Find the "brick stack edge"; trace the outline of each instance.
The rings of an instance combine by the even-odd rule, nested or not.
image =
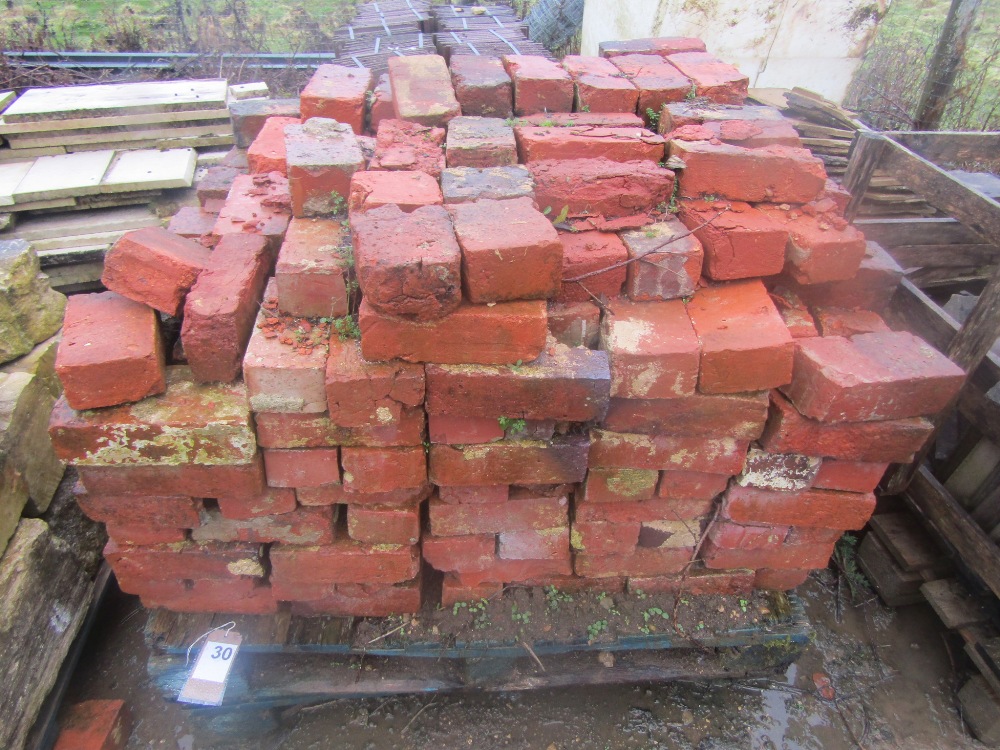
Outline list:
[[[218,213],[210,231],[185,237],[157,228],[130,233],[109,252],[104,280],[109,292],[71,298],[56,366],[66,388],[49,428],[59,456],[79,467],[78,503],[111,534],[106,553],[122,587],[150,606],[177,610],[374,616],[418,611],[430,568],[443,573],[442,603],[493,595],[507,584],[706,594],[793,588],[828,560],[840,534],[864,526],[875,506],[874,488],[889,463],[907,461],[932,429],[925,417],[941,409],[960,386],[964,373],[910,334],[891,332],[879,315],[902,276],[890,257],[842,219],[846,197],[773,108],[743,105],[748,80],[691,39],[659,39],[605,47],[603,58],[469,58],[401,57],[376,84],[369,72],[323,65],[301,98],[237,126],[250,143],[248,168],[235,157],[202,184],[204,209]],[[184,317],[178,345],[164,343],[161,315]],[[366,103],[375,138],[362,135]]]

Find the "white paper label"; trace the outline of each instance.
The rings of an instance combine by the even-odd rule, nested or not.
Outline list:
[[[238,648],[235,644],[220,642],[209,639],[202,650],[190,678],[213,682],[224,683],[227,678]]]

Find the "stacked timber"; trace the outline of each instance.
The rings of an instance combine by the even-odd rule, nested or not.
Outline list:
[[[433,51],[433,38],[426,27],[430,20],[430,2],[426,0],[383,0],[362,5],[351,23],[337,30],[334,35],[336,54],[345,64],[369,69],[377,76],[387,72],[389,57],[429,53]]]
[[[453,55],[479,55],[489,57],[499,57],[503,55],[533,55],[554,59],[553,54],[542,45],[529,40],[527,24],[518,18],[511,7],[504,5],[482,5],[475,8],[441,4],[433,9],[436,42],[439,53],[449,59]]]

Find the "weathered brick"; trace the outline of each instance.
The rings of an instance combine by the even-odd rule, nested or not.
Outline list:
[[[534,200],[534,182],[530,171],[525,166],[508,166],[483,169],[476,169],[465,167],[446,169],[441,173],[441,186],[445,204],[474,202],[481,199],[498,200],[526,197]]]
[[[589,460],[591,466],[611,468],[634,468],[706,472],[735,474],[743,468],[748,442],[731,438],[680,437],[665,435],[646,435],[619,433],[595,429],[590,431],[592,441]]]
[[[628,251],[617,235],[598,231],[560,232],[559,237],[563,246],[562,280],[593,273],[586,279],[584,284],[564,283],[556,300],[565,303],[589,302],[593,296],[611,298],[619,296],[626,277],[626,269],[622,264],[628,259]]]
[[[662,471],[657,493],[657,497],[665,499],[672,499],[680,501],[695,500],[711,500],[726,489],[730,476],[726,474],[716,474],[704,472],[678,471]]]
[[[107,523],[106,528],[109,539],[120,545],[147,545],[168,544],[182,542],[188,540],[188,530],[163,527],[155,527],[145,523],[133,525],[122,525],[114,523]]]
[[[602,426],[612,431],[653,435],[662,434],[696,437],[730,437],[742,440],[754,440],[761,436],[767,416],[769,400],[767,391],[745,393],[705,395],[698,394],[677,398],[651,399],[612,398],[607,415],[602,422]]]
[[[441,593],[441,605],[445,608],[452,607],[459,602],[466,603],[491,598],[499,594],[503,589],[504,584],[497,582],[486,582],[475,585],[463,585],[454,574],[446,574],[443,579]]]
[[[701,523],[693,520],[667,520],[646,522],[642,524],[638,539],[638,549],[644,549],[693,548],[697,543],[701,535]]]
[[[778,274],[784,269],[788,231],[767,214],[744,203],[726,203],[699,201],[686,201],[681,204],[680,219],[689,230],[693,230],[704,249],[704,274],[715,281],[760,277]]]
[[[298,488],[303,487],[317,487],[327,484],[340,482],[341,478],[337,448],[311,448],[309,449],[265,449],[263,453],[267,482],[270,487]]]
[[[520,301],[496,304],[491,306],[463,304],[446,317],[426,322],[409,321],[381,315],[365,299],[360,306],[359,325],[361,330],[362,354],[369,360],[401,359],[411,362],[494,364],[513,364],[519,361],[530,361],[538,357],[544,347],[546,338],[546,309],[544,301]]]
[[[294,490],[290,488],[275,488],[267,487],[261,492],[245,494],[224,495],[217,498],[217,502],[221,513],[224,517],[237,520],[244,520],[264,516],[269,516],[289,513],[295,510],[297,506],[296,495]]]
[[[290,315],[308,317],[342,317],[348,312],[345,272],[351,259],[351,251],[341,222],[336,220],[295,218],[290,222],[278,255],[275,271],[275,286],[279,308]]]
[[[462,113],[451,82],[451,77],[443,57],[436,55],[389,57],[389,73],[393,94],[394,107],[397,118],[425,125],[441,126]]]
[[[476,444],[490,442],[503,439],[505,435],[505,431],[500,425],[496,417],[457,416],[444,414],[428,414],[428,430],[431,443],[452,444]]]
[[[696,500],[654,499],[636,502],[592,503],[585,498],[577,497],[575,509],[574,523],[598,523],[639,527],[660,521],[687,521],[692,522],[703,517],[712,510],[712,500]]]
[[[348,204],[350,213],[366,211],[391,204],[397,205],[403,211],[409,213],[423,206],[443,204],[442,192],[436,180],[427,173],[419,171],[364,171],[355,173],[352,179]]]
[[[422,599],[422,579],[409,582],[385,586],[374,586],[359,584],[345,584],[330,586],[299,586],[297,593],[311,597],[293,601],[290,608],[293,615],[309,617],[321,616],[352,617],[383,617],[415,614],[420,611]]]
[[[599,43],[599,52],[602,57],[611,58],[623,55],[638,54],[658,55],[664,57],[683,52],[704,52],[706,48],[703,40],[693,37],[657,37],[616,41],[605,41]]]
[[[772,524],[844,529],[862,529],[875,509],[875,496],[870,493],[855,493],[810,489],[792,492],[779,492],[739,486],[734,484],[727,491],[724,497],[725,516],[734,521],[743,523]],[[761,564],[751,567],[779,567]]]
[[[55,360],[55,370],[63,387],[65,400],[75,409],[90,409],[137,401],[165,391],[164,351],[156,314],[151,308],[111,292],[75,296],[69,300],[66,308],[62,334]]]
[[[433,490],[432,485],[426,484],[416,487],[405,488],[384,492],[365,493],[347,492],[341,484],[329,484],[313,488],[297,488],[296,494],[301,505],[306,506],[344,505],[351,506],[390,506],[400,508],[410,508],[428,498]]]
[[[791,527],[787,538],[786,543],[790,545],[809,544],[834,544],[846,533],[840,529],[831,529],[812,527]]]
[[[735,67],[706,52],[696,51],[688,51],[668,55],[665,59],[693,82],[697,96],[707,98],[719,104],[742,104],[746,98],[749,81],[748,77],[744,75]]]
[[[263,564],[264,549],[258,544],[235,543],[225,544],[213,542],[201,544],[186,542],[162,545],[140,546],[119,545],[110,541],[104,548],[104,556],[114,571],[120,587],[127,593],[139,593],[143,586],[151,582],[174,582],[182,580],[216,580],[238,585],[241,576],[253,581],[264,577],[265,572]]]
[[[705,288],[698,291],[687,306],[695,330],[702,344],[702,351],[699,390],[704,393],[737,393],[775,387],[792,381],[792,365],[795,344],[760,280],[736,282]]]
[[[751,446],[743,470],[736,478],[736,482],[742,486],[777,491],[796,491],[806,489],[812,486],[820,466],[821,458],[792,453],[771,453]]]
[[[574,572],[579,576],[594,578],[637,577],[653,577],[680,573],[691,560],[692,550],[687,548],[638,548],[630,553],[615,555],[594,555],[586,553],[577,554],[574,558]]]
[[[819,335],[814,318],[800,296],[796,293],[781,285],[776,285],[770,291],[770,296],[790,333],[794,339],[807,338]]]
[[[810,216],[797,210],[784,210],[780,208],[766,209],[766,214],[787,231],[789,237],[786,257],[785,272],[798,283],[807,285],[835,281],[851,280],[857,272],[866,251],[865,237],[859,231],[842,220],[834,223],[825,217]]]
[[[569,112],[573,110],[574,89],[572,79],[557,63],[540,56],[515,54],[502,56],[503,64],[513,83],[514,113],[518,116],[544,112]]]
[[[189,206],[182,206],[172,217],[167,227],[168,231],[183,238],[195,241],[202,245],[209,246],[214,243],[214,238],[210,235],[217,220],[217,214],[203,210],[201,207]]]
[[[859,334],[878,332],[887,332],[891,330],[879,314],[869,311],[822,307],[814,309],[815,322],[821,336],[837,336],[849,338]]]
[[[548,333],[563,345],[574,347],[596,348],[599,334],[600,310],[592,301],[566,303],[549,301],[547,314]],[[566,257],[564,244],[564,263]]]
[[[376,493],[423,486],[427,480],[427,461],[423,446],[390,448],[346,447],[341,449],[341,457],[344,473],[343,477],[345,490],[349,493]]]
[[[574,126],[624,128],[645,128],[642,118],[633,113],[548,112],[535,114],[516,118],[516,125],[525,125],[545,127],[567,127]]]
[[[129,740],[132,729],[132,720],[130,712],[123,700],[89,700],[71,705],[60,724],[60,730],[54,746],[54,750],[124,750]]]
[[[297,97],[289,99],[252,99],[229,102],[230,115],[233,122],[236,150],[248,149],[267,120],[272,117],[284,117],[297,118],[301,117],[300,108],[300,99]]]
[[[695,141],[700,140],[715,140],[746,148],[756,148],[775,145],[802,148],[803,144],[796,130],[788,120],[767,118],[754,120],[728,119],[711,120],[695,124],[684,125],[672,130],[665,130],[662,125],[662,114],[660,132],[671,140]],[[732,109],[742,109],[737,106]]]
[[[158,496],[167,488],[178,495],[208,498],[243,494],[260,494],[265,487],[263,463],[258,453],[252,461],[246,464],[216,465],[187,464],[174,466],[161,465],[141,466],[82,466],[78,468],[79,477],[89,492],[95,495],[122,496]]]
[[[448,62],[455,94],[464,115],[503,118],[511,117],[513,98],[511,80],[501,61],[495,58],[477,55],[453,55]]]
[[[397,119],[381,121],[377,131],[375,152],[369,163],[369,169],[391,171],[423,171],[438,180],[445,167],[445,154],[443,145],[446,137],[446,129],[418,124]]]
[[[721,570],[712,570],[692,565],[681,575],[650,577],[629,577],[627,590],[631,593],[642,592],[646,594],[658,593],[680,595],[684,594],[697,596],[708,595],[719,595],[726,596],[747,595],[754,589],[754,571],[747,569]]]
[[[200,502],[190,497],[180,496],[124,496],[97,495],[86,490],[81,483],[77,482],[73,489],[73,496],[83,512],[91,520],[123,526],[134,526],[147,525],[151,527],[182,529],[195,527],[199,522]]]
[[[458,243],[461,247],[463,284],[467,298],[475,304],[525,299],[539,299],[556,296],[560,290],[562,266],[562,244],[552,223],[526,197],[501,201],[486,200],[449,206]],[[504,227],[505,232],[497,233],[496,227]]]
[[[285,125],[301,124],[301,120],[297,118],[281,117],[269,117],[246,152],[251,173],[266,173],[274,171],[287,175],[287,166],[285,140]]]
[[[684,226],[676,218],[670,218],[665,221],[650,225],[640,231],[631,231],[621,234],[629,254],[629,259],[642,258],[627,265],[626,294],[635,302],[675,299],[691,296],[697,287],[702,272],[704,253],[701,243],[696,237],[688,233]]]
[[[495,561],[496,547],[496,539],[495,532],[448,536],[429,534],[424,536],[422,547],[424,559],[435,569],[443,571],[469,571],[486,569]]]
[[[582,481],[586,471],[589,440],[581,436],[560,437],[548,443],[539,441],[509,441],[466,447],[432,445],[430,451],[430,480],[439,485],[547,484],[572,483]]]
[[[578,111],[599,112],[618,112],[635,113],[640,93],[631,81],[619,75],[619,69],[606,59],[567,54],[562,61],[562,66],[573,78],[575,89],[574,106]]]
[[[536,198],[538,205],[550,208],[552,218],[567,210],[569,216],[598,215],[608,219],[623,217],[650,211],[669,200],[673,190],[674,173],[651,161],[620,162],[604,158],[545,161],[534,161],[529,164],[536,186]]]
[[[828,458],[823,460],[812,486],[818,489],[827,489],[861,493],[872,492],[876,487],[888,468],[889,462],[876,462],[846,461]]]
[[[627,523],[611,523],[574,520],[571,531],[570,538],[572,547],[575,552],[596,555],[609,555],[628,554],[636,548],[641,527],[641,522]]]
[[[587,502],[635,502],[651,499],[655,494],[660,475],[657,470],[622,468],[605,468],[591,467],[588,471],[583,490]]]
[[[513,128],[500,119],[480,117],[460,116],[449,121],[446,145],[446,160],[448,168],[461,167],[485,168],[517,164],[517,151]]]
[[[225,203],[219,211],[219,217],[212,231],[213,236],[221,237],[227,234],[257,234],[267,238],[270,251],[276,255],[288,226],[291,213],[291,202],[288,179],[277,171],[265,174],[251,175],[240,175],[234,181]]]
[[[417,506],[409,507],[350,505],[347,510],[347,525],[349,537],[358,541],[376,544],[400,544],[409,545],[416,544],[420,538],[420,512]]]
[[[330,119],[315,117],[299,125],[292,124],[285,127],[288,175],[292,212],[296,217],[325,215],[338,212],[349,194],[352,175],[364,169],[364,159],[354,133],[349,125]]]
[[[202,513],[201,524],[190,533],[194,542],[213,542],[280,543],[304,545],[332,544],[336,537],[337,506],[323,507],[300,508],[291,512],[275,515],[268,515],[239,520],[224,517],[218,510],[207,510]]]
[[[810,306],[862,309],[882,313],[892,298],[903,276],[903,270],[888,252],[874,242],[867,242],[864,257],[853,279],[819,284],[798,285],[789,277],[782,277],[782,283],[788,285]]]
[[[502,560],[550,560],[567,559],[570,547],[570,530],[567,522],[554,528],[504,531],[498,535],[497,550],[498,557]]]
[[[330,352],[326,367],[326,385],[327,403],[330,420],[336,424],[349,427],[363,427],[369,424],[384,425],[399,421],[403,408],[419,406],[424,400],[424,367],[402,362],[368,362],[361,357],[360,344],[355,340],[340,341],[335,334],[330,341]]]
[[[555,559],[533,560],[504,560],[497,557],[487,569],[474,571],[458,571],[455,576],[463,586],[479,586],[485,583],[497,583],[520,584],[538,586],[543,582],[547,582],[572,575],[571,555],[567,546],[565,555]]]
[[[754,588],[768,590],[791,590],[802,584],[809,578],[811,570],[779,570],[766,568],[755,571]]]
[[[265,448],[301,448],[364,445],[375,447],[387,447],[420,445],[425,437],[425,416],[422,408],[415,407],[401,409],[398,421],[385,424],[370,424],[359,427],[344,427],[333,423],[326,413],[257,413],[255,417],[259,444]]]
[[[665,143],[663,138],[639,127],[615,127],[580,125],[561,127],[528,126],[516,125],[515,130],[520,162],[527,163],[544,160],[563,160],[603,158],[619,162],[652,161],[657,163],[663,160]]]
[[[420,548],[416,546],[392,545],[370,545],[347,539],[340,539],[329,545],[309,546],[276,545],[270,549],[271,579],[277,599],[296,598],[289,595],[300,582],[308,586],[323,584],[353,584],[384,585],[409,581],[418,575],[420,568]]]
[[[763,568],[777,570],[796,570],[826,567],[833,552],[833,544],[813,545],[785,545],[775,548],[746,550],[742,549],[724,549],[715,545],[712,540],[708,538],[701,551],[701,555],[707,567],[721,569],[743,568],[758,569]]]
[[[664,104],[684,100],[692,90],[693,84],[689,77],[685,75],[661,56],[653,54],[628,54],[612,57],[611,62],[626,79],[632,83],[639,93],[637,102],[639,115],[645,115],[650,109],[654,114],[659,113]]]
[[[325,64],[317,67],[316,71],[303,89],[300,96],[302,119],[319,118],[333,119],[349,125],[356,134],[362,134],[364,125],[365,105],[368,92],[373,86],[373,74],[369,69]]]
[[[241,174],[246,174],[247,170],[238,168],[219,165],[209,166],[202,178],[195,184],[200,206],[204,209],[208,201],[225,201],[236,177]]]
[[[197,382],[230,382],[240,376],[245,352],[252,333],[272,260],[265,238],[255,235],[226,235],[218,243],[212,253],[209,265],[200,275],[186,298],[181,334],[185,355]]]
[[[700,346],[683,303],[677,300],[657,303],[615,303],[614,316],[606,316],[601,326],[601,347],[608,353],[611,371],[611,394],[617,398],[638,399],[654,399],[673,398],[694,395],[697,386],[700,355]]]
[[[779,548],[784,544],[789,532],[788,525],[754,524],[742,524],[720,519],[707,530],[707,537],[717,548],[729,550],[754,550]]]
[[[278,609],[270,586],[252,578],[233,578],[228,580],[157,581],[145,584],[137,592],[143,606],[150,609],[162,608],[177,612],[210,613],[254,615],[274,614]]]
[[[355,264],[359,282],[367,304],[383,314],[407,317],[419,323],[439,318],[455,310],[461,301],[462,255],[447,211],[439,206],[425,206],[407,214],[395,206],[390,205],[356,216],[352,223]]]
[[[371,132],[376,132],[382,120],[395,118],[395,110],[390,79],[388,73],[382,73],[373,89],[372,94],[368,99],[369,107],[369,127]]]
[[[466,503],[472,504],[479,503],[494,504],[505,503],[509,499],[510,487],[505,485],[487,485],[483,486],[447,486],[438,488],[438,496],[442,502],[455,504]]]

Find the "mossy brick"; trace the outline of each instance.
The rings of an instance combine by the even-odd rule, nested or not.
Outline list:
[[[195,241],[206,246],[214,245],[215,239],[211,233],[217,220],[217,213],[207,211],[200,207],[192,206],[183,206],[174,214],[167,226],[167,230],[181,237]]]
[[[787,229],[770,215],[741,202],[724,203],[716,201],[682,201],[679,216],[684,225],[693,232],[704,248],[704,274],[713,280],[722,281],[774,275],[780,273],[785,266],[786,248],[789,237]]]
[[[605,555],[626,554],[632,551],[637,547],[639,534],[642,524],[638,522],[628,523],[611,523],[596,521],[581,521],[577,519],[573,522],[570,534],[571,545],[574,552],[595,555]]]
[[[347,493],[379,493],[424,486],[427,481],[427,460],[423,446],[391,448],[345,447],[341,449],[344,488]]]
[[[847,461],[827,458],[823,459],[813,484],[816,489],[828,489],[864,493],[873,491],[881,480],[889,466],[889,462],[877,462]]]
[[[441,190],[436,180],[429,174],[419,171],[364,171],[355,173],[351,182],[348,204],[350,213],[363,212],[393,204],[405,212],[409,213],[423,206],[440,205],[444,202]]]
[[[766,391],[730,394],[695,394],[676,398],[648,399],[612,398],[608,413],[600,425],[612,431],[653,435],[662,434],[696,437],[730,437],[746,440],[756,440],[763,431],[768,413],[769,398]]]
[[[263,456],[268,486],[290,488],[317,487],[328,484],[335,484],[341,481],[340,465],[338,460],[339,452],[337,448],[309,448],[307,449],[264,449]]]
[[[124,700],[88,700],[74,704],[66,711],[53,750],[124,750],[128,742],[132,729],[132,718]]]
[[[636,502],[650,499],[655,495],[660,473],[656,470],[623,468],[609,468],[591,467],[588,471],[583,490],[587,502]]]
[[[535,180],[537,205],[550,208],[552,218],[566,212],[569,217],[587,216],[602,216],[608,220],[651,211],[670,200],[674,183],[674,173],[651,161],[621,162],[603,158],[530,162],[529,167]]]
[[[422,578],[409,582],[386,586],[352,585],[340,585],[325,587],[302,588],[300,594],[310,593],[317,598],[295,600],[289,604],[292,615],[310,617],[324,616],[343,617],[387,617],[418,613],[421,607],[423,594]]]
[[[87,491],[81,482],[76,482],[72,489],[73,497],[85,515],[93,521],[129,526],[139,526],[145,524],[153,527],[180,528],[193,528],[199,524],[199,512],[203,506],[202,501],[186,496],[123,496],[99,495]]]
[[[350,242],[341,221],[322,218],[292,218],[279,251],[274,275],[279,309],[293,316],[312,317],[341,317],[349,313],[345,277],[353,257]]]
[[[782,391],[804,416],[824,422],[850,422],[895,420],[934,414],[942,410],[960,390],[965,380],[964,371],[921,339],[907,332],[888,331],[856,335],[852,338],[824,337],[799,340],[796,345],[794,380]]]
[[[574,514],[574,521],[578,523],[596,523],[631,526],[636,525],[640,526],[661,521],[691,521],[702,518],[712,511],[713,500],[703,500],[691,501],[655,498],[649,500],[630,502],[597,503],[588,501],[584,498],[577,498]]]
[[[399,359],[411,362],[434,362],[446,364],[515,364],[536,359],[544,348],[547,334],[545,301],[526,300],[485,305],[462,304],[453,312],[443,318],[424,322],[410,321],[381,314],[364,299],[360,305],[359,318],[363,357],[372,361]]]
[[[245,520],[262,516],[270,516],[293,512],[298,506],[295,490],[291,488],[275,488],[267,487],[263,491],[252,493],[227,495],[219,496],[216,500],[223,517],[236,520]]]
[[[236,584],[240,578],[261,579],[265,576],[265,549],[259,544],[209,542],[200,544],[188,541],[170,544],[135,546],[109,542],[104,549],[104,556],[114,572],[121,589],[127,593],[139,593],[144,586],[153,582],[172,582],[180,580],[215,580]]]
[[[686,51],[668,55],[665,59],[693,82],[697,96],[706,98],[719,104],[740,105],[746,100],[749,79],[735,67],[704,51]]]
[[[515,125],[515,136],[518,144],[519,160],[524,164],[544,160],[563,160],[604,158],[620,162],[651,161],[658,163],[664,159],[666,140],[640,127],[617,127],[582,125],[552,126]]]
[[[303,507],[284,514],[259,516],[248,519],[236,519],[226,518],[217,510],[206,510],[202,512],[200,525],[191,531],[191,539],[196,542],[209,542],[280,543],[306,545],[330,544],[336,539],[336,525],[339,506]]]
[[[666,435],[645,435],[613,432],[608,430],[592,429],[589,462],[592,467],[698,471],[702,472],[734,474],[742,469],[749,441],[730,438],[681,437]]]
[[[486,582],[475,585],[464,585],[455,574],[446,574],[443,578],[441,590],[441,606],[447,609],[458,603],[466,603],[483,599],[490,599],[499,594],[504,589],[504,584],[495,582]]]
[[[506,503],[510,495],[510,487],[505,485],[485,485],[483,486],[445,486],[438,488],[438,496],[442,502],[456,504],[475,504],[479,503],[490,504]]]
[[[287,177],[276,171],[265,174],[240,175],[235,179],[224,204],[219,211],[219,217],[212,231],[213,236],[221,237],[227,234],[256,234],[266,237],[271,252],[276,256],[288,226],[291,215],[291,199]]]
[[[679,575],[650,577],[629,577],[627,585],[630,593],[686,595],[701,596],[747,596],[753,591],[755,578],[754,571],[749,569],[712,570],[697,566],[692,566]]]
[[[783,570],[818,569],[827,567],[834,548],[834,544],[784,545],[774,548],[746,550],[742,549],[725,549],[717,546],[710,537],[704,544],[700,554],[706,566],[715,569],[730,569],[737,568]]]
[[[599,43],[598,47],[600,56],[607,58],[612,58],[624,55],[639,54],[657,55],[663,57],[683,52],[704,52],[706,48],[705,41],[695,37],[657,37],[615,41],[605,41]]]
[[[420,540],[420,511],[418,506],[409,507],[350,505],[347,509],[347,529],[350,537],[358,541],[376,544],[395,544],[414,545]]]
[[[659,55],[651,54],[628,54],[613,57],[609,60],[620,72],[624,79],[630,82],[638,92],[637,104],[640,115],[646,114],[650,109],[654,113],[659,113],[664,104],[681,101],[688,97],[694,84],[691,79]]]
[[[682,501],[693,500],[711,500],[725,490],[731,476],[727,474],[717,474],[705,472],[679,471],[662,471],[657,493],[658,498],[678,500]]]
[[[61,326],[66,303],[66,297],[50,288],[49,278],[41,273],[38,257],[27,241],[21,240],[1,240],[0,245],[0,363],[7,362],[30,352],[35,344],[53,335]]]
[[[329,545],[305,546],[278,544],[270,549],[271,581],[276,591],[293,587],[301,581],[308,585],[323,584],[355,584],[382,585],[399,583],[411,580],[420,572],[420,547],[413,545],[367,544],[344,538]]]
[[[558,484],[581,482],[586,473],[589,438],[582,436],[566,436],[547,441],[504,441],[481,445],[460,447],[433,444],[430,449],[430,480],[437,485],[460,485]]]
[[[281,337],[270,334],[261,326],[269,316],[269,307],[276,298],[276,283],[272,278],[264,292],[264,305],[249,341],[243,363],[243,371],[252,410],[259,412],[319,413],[326,412],[325,371],[328,349],[325,342],[307,351],[281,341]]]
[[[199,384],[194,382],[189,368],[182,366],[167,367],[165,393],[135,403],[98,410],[74,411],[64,399],[60,399],[53,410],[49,430],[57,455],[63,460],[79,466],[133,466],[228,465],[249,463],[256,454],[257,447],[243,384]]]
[[[266,239],[257,235],[227,235],[221,239],[213,251],[208,266],[195,283],[186,298],[180,341],[194,378],[198,382],[231,382],[240,376],[244,356],[257,316],[272,260]]]
[[[365,68],[325,64],[318,67],[300,94],[301,117],[304,121],[313,118],[332,119],[350,126],[356,134],[361,134],[364,128],[365,108],[368,93],[373,87],[373,72]]]
[[[442,318],[455,310],[461,302],[462,254],[449,213],[441,206],[424,206],[408,214],[392,204],[353,217],[352,228],[356,274],[366,303],[383,314],[424,322]]]
[[[422,407],[402,408],[398,420],[384,425],[370,424],[358,427],[343,427],[332,422],[327,413],[295,413],[259,412],[255,414],[259,444],[265,448],[299,448],[365,445],[375,447],[387,447],[420,445],[425,438],[425,415]]]
[[[686,165],[680,180],[679,195],[685,198],[699,198],[714,196],[734,201],[784,203],[805,203],[818,197],[825,190],[826,174],[823,162],[806,149],[791,148],[786,146],[769,146],[751,149],[723,143],[671,140],[668,155],[681,159]]]
[[[512,116],[513,98],[511,79],[499,59],[478,55],[453,55],[448,62],[455,94],[463,115],[502,118]]]
[[[646,302],[691,297],[698,285],[703,268],[704,252],[701,243],[696,237],[690,234],[678,219],[671,217],[664,221],[649,225],[641,230],[624,232],[621,236],[628,252],[630,262],[627,268],[626,293],[633,302]]]
[[[192,464],[175,466],[163,465],[141,466],[81,466],[76,470],[87,491],[97,495],[124,496],[155,496],[161,494],[165,487],[180,495],[202,498],[214,498],[222,496],[261,493],[265,487],[263,462],[259,453],[247,464],[214,465]]]
[[[557,296],[561,286],[562,260],[562,244],[550,220],[536,208],[528,197],[502,201],[482,200],[476,202],[449,206],[462,258],[462,278],[466,299],[477,304],[529,299],[542,299]],[[504,227],[504,232],[497,232],[497,227]]]
[[[576,575],[589,578],[648,577],[671,575],[679,573],[691,562],[692,548],[637,548],[629,553],[613,555],[601,555],[585,553],[575,554],[573,568]]]
[[[392,87],[394,109],[397,118],[425,125],[442,126],[461,113],[452,85],[451,77],[444,58],[436,54],[390,57],[388,62],[390,82]]]
[[[429,503],[430,532],[439,537],[499,534],[508,532],[568,528],[568,516],[569,502],[566,496],[554,497],[529,497],[498,504],[450,504],[433,497]],[[564,549],[568,553],[569,548],[568,537]]]
[[[315,117],[299,125],[294,124],[285,126],[285,140],[292,213],[295,217],[328,215],[338,212],[349,194],[352,175],[365,168],[365,161],[354,132],[349,125],[330,119]]]
[[[63,386],[65,399],[72,408],[91,409],[138,401],[164,391],[166,386],[164,353],[157,315],[154,309],[111,292],[74,296],[67,305],[63,331],[56,357],[55,370]]]
[[[378,127],[374,154],[370,160],[368,168],[374,171],[423,171],[438,180],[446,166],[444,146],[446,135],[446,129],[397,119],[381,121]]]
[[[395,110],[391,83],[388,73],[382,73],[372,91],[372,95],[368,99],[368,118],[369,128],[371,132],[377,131],[378,126],[382,120],[395,118]]]
[[[248,149],[268,119],[272,117],[287,117],[296,119],[301,118],[300,99],[298,97],[287,99],[253,99],[230,102],[229,107],[234,131],[236,149]]]
[[[454,416],[565,421],[582,422],[600,419],[606,413],[611,380],[606,353],[579,348],[573,349],[554,343],[535,360],[515,367],[499,365],[426,365],[427,381],[427,412],[432,415],[442,414]]]
[[[876,313],[865,310],[852,310],[840,308],[818,307],[813,310],[815,321],[820,336],[837,336],[849,338],[859,334],[879,332],[887,332],[891,330],[882,317]]]
[[[460,167],[485,168],[517,164],[517,151],[513,128],[504,121],[496,118],[462,116],[453,118],[448,124],[446,143],[446,163],[449,168]]]
[[[566,55],[561,64],[574,81],[574,108],[579,111],[598,112],[616,112],[635,113],[640,92],[627,78],[622,77],[618,68],[606,59],[573,55]]]
[[[150,609],[162,608],[175,612],[198,613],[202,614],[213,613],[248,615],[273,615],[278,607],[269,584],[253,579],[242,579],[230,580],[160,581],[144,585],[137,593],[143,606]]]
[[[642,303],[616,302],[614,315],[605,317],[601,327],[600,346],[608,353],[611,371],[611,395],[621,399],[670,399],[694,395],[697,386],[701,347],[683,303],[679,299],[664,302]]]
[[[179,317],[182,313],[185,297],[199,275],[210,264],[210,251],[199,243],[179,236],[161,227],[147,227],[124,234],[106,254],[101,282],[111,291],[170,315]]]
[[[341,341],[335,333],[330,339],[330,352],[326,367],[327,410],[332,423],[348,427],[363,427],[367,425],[386,425],[399,421],[403,408],[420,406],[424,401],[425,382],[424,369],[421,365],[399,361],[369,362],[362,357],[359,342],[352,339]]]
[[[272,117],[267,119],[247,151],[247,159],[251,173],[268,173],[274,171],[287,175],[287,166],[285,136],[285,126],[290,125],[300,125],[302,121],[298,118],[284,117]]]
[[[733,282],[700,289],[688,303],[687,309],[696,333],[702,344],[699,390],[703,393],[737,393],[781,386],[791,382],[795,344],[762,283],[758,280]]]
[[[824,216],[811,216],[794,209],[788,210],[779,207],[766,210],[766,214],[788,232],[788,242],[784,272],[800,284],[807,285],[837,281],[846,281],[854,278],[865,255],[866,243],[863,234],[843,220],[832,220]]]
[[[745,487],[734,484],[725,493],[723,503],[725,517],[738,523],[770,524],[855,530],[864,527],[875,508],[875,496],[871,493],[855,493],[812,489],[784,492]],[[779,567],[772,565],[760,565],[754,567]]]
[[[309,506],[343,505],[352,506],[371,506],[409,508],[422,502],[430,496],[433,489],[432,485],[427,483],[414,487],[404,488],[382,492],[363,493],[346,491],[342,484],[329,484],[311,488],[298,488],[296,492],[300,505]]]
[[[443,170],[441,174],[441,186],[444,202],[448,204],[473,202],[481,199],[500,200],[525,197],[534,200],[534,183],[531,172],[525,166],[506,166],[481,169],[462,167]]]
[[[558,63],[540,56],[515,54],[502,56],[504,68],[510,76],[513,86],[514,114],[520,116],[548,112],[573,112],[574,89],[571,77]]]
[[[569,302],[549,301],[548,306],[548,332],[555,340],[564,345],[572,347],[597,348],[601,311],[594,302]],[[564,262],[566,256],[564,247]]]

